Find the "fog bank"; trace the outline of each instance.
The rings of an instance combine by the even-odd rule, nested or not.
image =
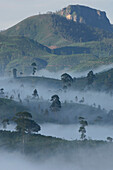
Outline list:
[[[58,169],[63,170],[112,170],[113,168],[113,151],[112,146],[111,146],[107,145],[109,146],[104,146],[91,149],[92,148],[87,149],[89,148],[79,150],[75,153],[72,151],[66,151],[66,155],[62,155],[62,153],[55,155],[54,153],[54,156],[42,161],[39,161],[39,158],[35,159],[26,157],[25,156],[18,153],[9,153],[5,151],[0,151],[0,169],[3,170],[26,170],[24,169],[31,170],[60,170]]]
[[[65,125],[49,123],[43,123],[45,124],[40,124],[41,128],[41,131],[38,133],[42,135],[55,137],[65,139],[70,141],[73,140],[78,139],[79,141],[80,137],[80,133],[78,131],[80,126],[79,124]],[[102,140],[106,141],[108,136],[113,138],[113,126],[109,126],[105,125],[107,126],[93,125],[88,125],[86,128],[86,137],[87,139],[98,140]],[[6,130],[13,131],[15,131],[15,125],[13,124],[9,124],[11,125],[8,125]],[[3,130],[2,126],[0,126],[0,130]]]
[[[36,76],[41,76],[45,77],[54,78],[61,79],[61,75],[64,73],[68,73],[69,74],[73,77],[80,78],[78,77],[83,77],[87,76],[87,73],[92,70],[94,73],[94,74],[106,71],[108,71],[108,70],[113,68],[113,64],[108,64],[110,65],[103,65],[96,68],[81,72],[71,71],[67,69],[55,72],[51,72],[51,71],[45,69],[39,70],[36,74]]]

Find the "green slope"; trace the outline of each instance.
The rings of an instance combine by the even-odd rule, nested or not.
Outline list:
[[[77,89],[80,90],[93,90],[110,92],[111,96],[113,95],[113,69],[108,69],[110,70],[106,71],[95,74],[95,76],[94,80],[92,84],[88,84],[88,78],[86,77],[77,78],[74,82],[73,84],[73,88],[77,90]]]
[[[112,150],[111,149],[113,144],[110,141],[110,143],[100,140],[102,141],[96,140],[85,140],[83,141],[79,140],[69,141],[58,138],[53,137],[49,136],[45,136],[38,134],[24,134],[25,139],[24,148],[24,155],[31,156],[32,159],[29,160],[33,160],[33,158],[38,158],[34,160],[38,161],[36,162],[43,160],[43,161],[48,158],[57,158],[56,154],[57,155],[61,157],[59,158],[65,158],[66,161],[70,161],[70,158],[76,158],[80,152],[81,151],[83,150],[86,154],[87,150],[91,150],[94,154],[94,150],[99,149],[100,146],[105,147],[106,147],[111,150],[110,155],[112,152]],[[0,151],[1,149],[3,150],[4,148],[11,152],[16,151],[21,152],[22,154],[23,150],[22,135],[21,133],[6,131],[0,131]]]
[[[2,35],[1,37],[0,35],[0,71],[1,75],[3,75],[5,70],[5,73],[10,74],[13,68],[17,68],[19,74],[21,71],[26,74],[32,73],[32,68],[31,63],[36,62],[37,66],[37,70],[39,70],[43,68],[45,68],[52,71],[58,71],[64,69],[74,70],[78,71],[82,71],[92,69],[98,67],[102,65],[107,65],[113,63],[113,40],[111,39],[105,39],[101,41],[96,41],[80,43],[73,43],[68,46],[51,50],[45,46],[42,45],[35,41],[28,38],[15,36],[11,36],[7,37]]]
[[[113,34],[105,31],[99,30],[98,28],[94,28],[82,23],[77,23],[71,20],[67,20],[67,19],[61,16],[54,14],[42,14],[44,15],[39,15],[30,17],[24,20],[16,25],[1,33],[2,34],[9,36],[24,36],[37,41],[45,45],[50,46],[63,46],[69,44],[73,42],[78,42],[95,41],[100,40],[104,38],[109,38],[113,37]]]
[[[24,105],[20,103],[10,99],[0,98],[0,109],[1,107],[0,112],[0,121],[3,122],[1,121],[7,118],[11,120],[12,120],[12,119],[15,115],[15,113],[25,110],[28,110]]]
[[[56,70],[67,69],[79,71],[85,71],[91,69],[96,68],[103,65],[108,65],[112,63],[113,63],[113,40],[111,39],[105,39],[101,41],[96,41],[80,43],[70,44],[72,45],[60,48],[58,48],[53,50],[53,54],[54,53],[58,55],[56,57],[52,57],[49,59],[49,63],[47,67],[50,70]]]
[[[47,60],[48,59],[49,55],[51,51],[50,49],[40,44],[39,43],[27,38],[23,37],[19,37],[15,36],[11,37],[0,36],[0,71],[2,75],[4,73],[4,69],[6,71],[10,71],[15,67],[21,71],[26,72],[26,73],[32,70],[31,64],[32,62],[36,62],[37,66],[37,69],[40,69],[46,67],[47,63],[46,59]],[[48,56],[48,57],[46,57],[44,56]]]

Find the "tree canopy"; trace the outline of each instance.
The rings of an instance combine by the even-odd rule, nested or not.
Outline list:
[[[61,75],[61,79],[63,83],[63,84],[66,88],[66,86],[71,86],[71,85],[73,81],[73,79],[69,74],[65,73]]]
[[[52,111],[59,111],[59,110],[61,107],[61,103],[59,99],[59,96],[55,94],[55,96],[54,94],[51,98],[52,103],[50,107]]]
[[[26,133],[37,132],[41,130],[41,128],[33,119],[32,121],[32,117],[31,113],[27,112],[20,112],[16,113],[16,114],[14,118],[14,120],[17,125],[16,126],[16,130],[21,133]]]

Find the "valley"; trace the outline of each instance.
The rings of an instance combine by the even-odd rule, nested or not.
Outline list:
[[[44,170],[56,170],[60,169],[71,170],[112,170],[113,165],[112,161],[113,157],[113,26],[107,16],[106,12],[82,5],[70,5],[55,12],[40,13],[26,18],[15,25],[5,30],[0,31],[0,162],[1,160],[0,169],[7,170],[21,169]]]

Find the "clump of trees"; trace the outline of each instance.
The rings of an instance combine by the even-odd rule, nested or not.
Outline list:
[[[59,111],[61,108],[61,103],[59,99],[59,96],[57,95],[53,95],[51,98],[52,103],[50,107],[51,110],[54,111]]]

